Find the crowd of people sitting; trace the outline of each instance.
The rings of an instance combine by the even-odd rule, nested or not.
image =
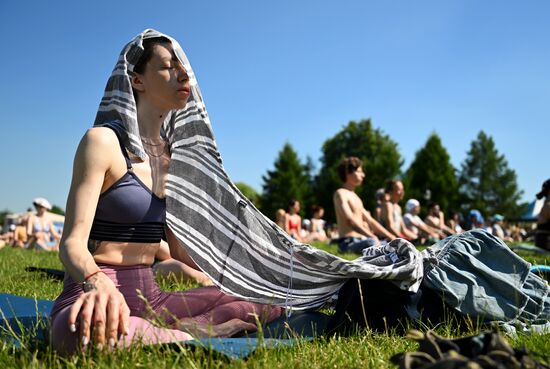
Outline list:
[[[45,198],[37,197],[33,201],[35,212],[29,211],[18,216],[13,223],[10,223],[6,232],[0,235],[0,248],[7,245],[20,248],[34,249],[44,251],[57,251],[61,237],[62,228],[55,221],[55,215],[50,212],[52,207],[49,201]]]
[[[494,214],[486,221],[479,210],[471,209],[466,218],[459,211],[450,211],[447,218],[437,202],[430,201],[425,204],[427,211],[423,220],[420,216],[423,204],[417,199],[409,198],[405,203],[404,212],[400,204],[405,198],[405,190],[403,182],[399,180],[389,180],[384,187],[375,192],[377,204],[373,214],[364,208],[363,203],[354,190],[362,184],[365,177],[361,160],[355,157],[350,157],[343,160],[337,169],[343,185],[335,191],[333,198],[337,223],[331,226],[323,220],[324,209],[318,205],[313,205],[311,209],[311,219],[302,219],[299,214],[301,209],[299,201],[292,199],[289,203],[287,210],[279,209],[276,214],[276,223],[292,237],[301,242],[332,242],[338,244],[340,251],[360,253],[364,249],[384,241],[389,241],[399,237],[418,245],[430,245],[448,236],[472,229],[481,228],[507,242],[519,242],[524,241],[528,233],[525,229],[517,225],[508,224],[502,215]]]

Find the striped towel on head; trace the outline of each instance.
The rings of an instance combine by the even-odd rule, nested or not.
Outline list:
[[[146,155],[141,142],[137,122],[136,105],[130,82],[130,73],[143,51],[142,42],[145,38],[164,37],[170,39],[177,56],[189,74],[191,93],[185,109],[171,112],[165,121],[162,134],[170,144],[171,160],[166,190],[167,224],[193,260],[224,292],[247,300],[302,309],[319,307],[332,297],[348,278],[375,278],[392,280],[403,289],[415,291],[418,287],[423,276],[422,261],[419,253],[412,244],[403,240],[395,240],[381,247],[372,248],[363,256],[351,262],[308,245],[298,243],[258,210],[236,187],[225,172],[214,138],[207,112],[194,74],[186,56],[177,41],[154,30],[146,30],[125,46],[110,78],[95,121],[95,126],[110,126],[117,130],[128,150],[143,159]]]

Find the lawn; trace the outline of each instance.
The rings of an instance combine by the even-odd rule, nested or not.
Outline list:
[[[184,347],[178,350],[159,347],[135,348],[113,352],[91,352],[66,358],[58,357],[46,344],[36,344],[23,337],[26,347],[19,349],[8,343],[0,342],[0,368],[55,368],[62,367],[83,369],[88,368],[98,369],[103,368],[231,368],[389,368],[394,367],[389,361],[390,357],[397,353],[405,351],[413,351],[417,348],[416,344],[393,332],[388,332],[381,334],[363,330],[350,337],[325,337],[310,341],[303,341],[292,347],[257,351],[247,359],[231,361],[205,350],[191,350]],[[42,299],[53,299],[61,292],[62,282],[47,278],[39,273],[25,272],[26,266],[35,266],[62,269],[56,253],[42,253],[34,251],[6,248],[0,250],[0,292]],[[550,363],[550,334],[543,335],[521,335],[515,338],[507,338],[514,347],[524,347],[543,362]],[[477,332],[478,328],[472,327],[469,332],[459,332],[451,323],[437,328],[436,333],[446,336],[453,337]],[[534,264],[550,264],[550,256],[543,257],[532,253],[521,253],[524,258]],[[180,290],[194,286],[162,279],[160,287],[170,290]],[[337,253],[336,245],[316,245],[330,252]],[[342,256],[349,259],[356,256],[348,254]]]

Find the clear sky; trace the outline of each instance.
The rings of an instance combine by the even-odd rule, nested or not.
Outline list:
[[[191,61],[201,87],[226,168],[234,181],[243,181],[261,191],[262,178],[287,140],[304,160],[309,155],[318,163],[322,143],[349,121],[368,118],[398,143],[406,169],[431,132],[438,132],[456,168],[460,166],[471,143],[481,129],[493,137],[497,147],[517,174],[519,187],[525,191],[524,200],[531,200],[549,174],[548,150],[550,135],[550,1],[473,0],[395,1],[341,1],[207,1],[0,1],[2,48],[0,59],[0,95],[1,155],[0,208],[19,212],[30,206],[33,197],[42,196],[64,208],[70,180],[74,152],[81,136],[92,123],[107,80],[123,45],[145,28],[155,28],[178,39]]]

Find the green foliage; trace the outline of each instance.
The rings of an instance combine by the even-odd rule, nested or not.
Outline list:
[[[481,211],[483,215],[488,216],[497,213],[501,214],[508,218],[515,218],[520,216],[521,211],[520,198],[523,192],[518,190],[516,172],[508,167],[508,163],[504,156],[499,153],[492,138],[480,130],[477,137],[472,143],[466,158],[462,165],[459,177],[459,187],[462,205],[466,211],[475,208]]]
[[[56,205],[52,205],[52,210],[50,210],[50,214],[51,213],[62,215],[65,215],[65,211],[61,208],[61,206]]]
[[[452,209],[456,209],[458,197],[458,184],[456,176],[456,171],[450,161],[450,157],[447,151],[443,146],[440,138],[436,133],[432,133],[427,140],[424,146],[417,152],[413,161],[407,171],[404,180],[406,191],[406,198],[415,198],[422,202],[426,210],[426,204],[424,195],[428,189],[431,194],[431,198],[426,200],[436,201],[444,212]]]
[[[326,209],[326,219],[334,219],[334,209],[332,199],[334,191],[340,187],[342,182],[338,176],[337,168],[342,159],[351,156],[355,156],[363,160],[363,168],[366,174],[364,184],[356,190],[367,209],[374,209],[376,205],[375,194],[376,190],[384,186],[387,180],[392,179],[399,175],[401,166],[403,162],[398,150],[398,145],[388,136],[379,129],[373,129],[371,119],[358,121],[351,121],[334,136],[325,141],[322,148],[321,168],[316,183],[316,193],[320,204]]]
[[[251,186],[243,182],[236,182],[235,185],[242,193],[245,197],[247,197],[258,209],[260,206],[260,194]]]
[[[271,218],[275,217],[276,210],[280,208],[287,209],[289,201],[293,199],[300,201],[303,209],[307,209],[308,204],[307,201],[311,196],[311,191],[309,173],[309,168],[301,163],[296,152],[289,143],[285,143],[274,164],[274,170],[269,171],[262,177],[263,181],[263,191],[261,199],[261,209],[264,214]]]
[[[51,210],[49,211],[52,213],[62,215],[64,216],[65,214],[64,210],[59,206],[57,205],[53,205]]]
[[[5,219],[7,215],[11,213],[8,209],[6,209],[1,211],[0,212],[0,226],[1,228],[4,224]]]

